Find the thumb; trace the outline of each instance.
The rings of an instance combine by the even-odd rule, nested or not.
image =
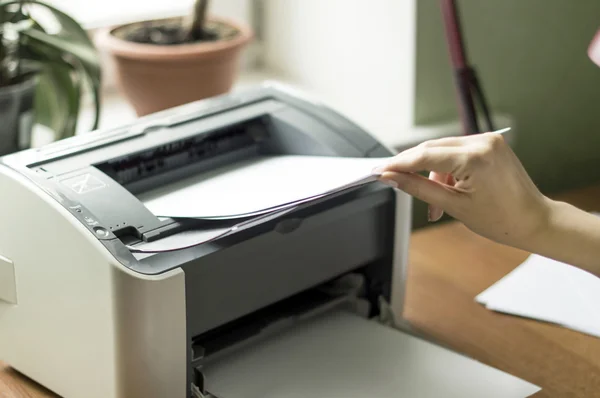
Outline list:
[[[414,197],[442,210],[446,210],[451,207],[454,201],[458,200],[457,193],[447,186],[425,177],[419,174],[411,173],[384,172],[379,178],[383,182],[392,185]]]
[[[448,173],[438,173],[432,171],[429,175],[429,179],[438,182],[438,183],[453,186],[455,183],[454,177]],[[429,221],[433,222],[438,221],[442,217],[444,212],[442,208],[433,205],[429,205],[428,217]]]

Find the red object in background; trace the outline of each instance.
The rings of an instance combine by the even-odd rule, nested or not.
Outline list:
[[[600,30],[598,30],[590,45],[588,49],[588,55],[593,62],[597,65],[600,66]]]
[[[454,77],[457,94],[458,109],[460,114],[463,129],[463,133],[467,135],[483,132],[478,123],[477,110],[477,104],[482,113],[487,126],[484,130],[490,131],[494,130],[486,99],[475,70],[468,62],[462,32],[457,2],[457,0],[441,0],[441,8],[445,31],[445,36],[448,48],[451,64],[453,68]]]

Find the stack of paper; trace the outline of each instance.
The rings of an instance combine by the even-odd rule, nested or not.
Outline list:
[[[166,217],[195,218],[232,218],[275,210],[282,206],[301,202],[374,181],[373,168],[383,164],[387,160],[380,158],[357,158],[314,156],[284,155],[259,157],[220,168],[160,188],[143,194],[139,198],[150,211],[157,216]]]
[[[144,253],[154,253],[184,249],[210,242],[232,233],[282,216],[301,205],[376,181],[378,176],[373,172],[374,168],[385,163],[386,158],[358,158],[313,156],[284,155],[280,156],[262,156],[216,169],[139,195],[138,199],[157,217],[200,219],[207,224],[202,227],[153,242],[145,242],[127,247],[133,252]],[[214,220],[230,223],[213,224]]]
[[[491,310],[552,323],[600,338],[600,278],[573,266],[537,255],[531,255],[525,262],[485,291],[476,297],[476,301],[484,305]]]

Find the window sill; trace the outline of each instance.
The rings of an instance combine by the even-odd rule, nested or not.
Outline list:
[[[383,139],[379,138],[382,143],[394,151],[401,151],[427,140],[451,136],[462,135],[459,121],[450,121],[452,122],[413,126],[397,133],[393,138]],[[137,118],[133,109],[124,97],[115,89],[104,90],[101,118],[99,129],[108,129],[132,122]],[[248,70],[241,73],[232,91],[242,90],[267,80],[275,81],[290,86],[320,101],[319,96],[312,90],[297,83],[293,80],[281,74],[265,70]],[[94,115],[91,104],[84,104],[80,116],[77,134],[87,132],[92,124]],[[40,125],[35,127],[33,140],[34,146],[38,147],[52,141],[52,133]],[[511,131],[504,136],[512,143],[514,135],[514,128],[511,117],[504,114],[493,115],[494,123],[498,128],[513,127]]]
[[[102,95],[102,107],[98,129],[109,129],[129,123],[137,119],[136,113],[125,97],[121,95],[117,89],[113,86],[108,86],[103,88]],[[233,90],[241,90],[266,80],[276,80],[283,83],[288,83],[280,76],[274,73],[260,70],[246,70],[241,73]],[[93,123],[94,113],[93,106],[90,99],[86,98],[83,102],[78,122],[77,135],[89,132]],[[39,147],[53,142],[53,132],[44,126],[36,125],[33,132],[32,143],[32,147]]]

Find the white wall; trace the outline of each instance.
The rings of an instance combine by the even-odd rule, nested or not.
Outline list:
[[[401,136],[409,133],[413,120],[416,11],[414,0],[265,0],[263,55],[266,66],[280,73],[338,109],[387,143],[394,144],[406,138]]]
[[[68,13],[88,28],[94,28],[101,26],[110,25],[160,17],[178,16],[189,12],[195,0],[63,0],[45,0],[49,3]],[[210,13],[240,20],[249,23],[251,15],[251,0],[213,0],[210,4]]]

